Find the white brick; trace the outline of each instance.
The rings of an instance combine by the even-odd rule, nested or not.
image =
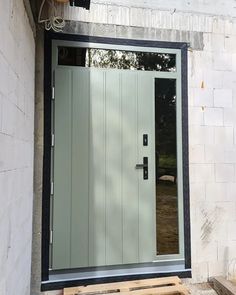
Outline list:
[[[229,52],[236,53],[236,36],[232,35],[227,35],[225,38],[225,48],[227,52]]]
[[[221,34],[212,34],[212,50],[218,52],[218,51],[220,52],[224,51],[224,47],[223,47],[225,43],[225,35]]]
[[[228,184],[227,185],[227,199],[228,201],[232,201],[236,202],[236,183],[230,183]]]
[[[235,74],[236,70],[236,53],[232,54],[232,70]]]
[[[205,201],[206,192],[205,187],[206,185],[203,183],[191,183],[190,186],[190,196],[191,208],[196,207],[196,203],[198,203],[204,201]]]
[[[128,26],[129,24],[130,19],[129,18],[130,13],[130,9],[131,8],[118,6],[108,5],[108,23],[112,24],[116,24],[120,25],[120,24]]]
[[[225,30],[225,27],[224,20],[220,18],[216,17],[213,20],[213,33],[222,34],[224,34]]]
[[[82,10],[85,16],[84,19],[84,21],[98,23],[107,23],[108,15],[108,9],[107,5],[103,4],[91,3],[91,6],[89,11],[84,10],[86,9],[77,10],[77,14],[76,16],[78,21]],[[72,12],[74,11],[72,8]],[[67,19],[70,17],[66,17]]]
[[[234,127],[234,144],[236,144],[236,127]]]
[[[216,182],[233,182],[235,177],[234,165],[232,164],[216,164],[215,167],[215,172]]]
[[[225,200],[221,201],[222,202],[217,202],[216,205],[218,209],[219,213],[218,223],[223,222],[227,223],[230,222],[235,221],[236,207],[236,202],[226,201],[227,197],[226,193],[228,192],[225,192]],[[225,239],[220,239],[223,240]]]
[[[208,68],[204,68],[203,76],[203,80],[206,88],[222,88],[223,86],[223,76],[224,72],[220,71],[211,70]]]
[[[204,33],[203,36],[204,50],[207,51],[212,51],[212,34],[208,33]]]
[[[215,127],[214,132],[215,130],[215,144],[220,145],[229,145],[229,146],[233,145],[234,139],[234,132],[233,127]]]
[[[189,137],[190,145],[195,144],[213,144],[214,142],[214,127],[206,126],[190,126],[189,131]]]
[[[133,26],[150,27],[151,27],[151,21],[152,17],[151,10],[147,9],[137,8],[133,8],[133,6],[130,10],[130,25]]]
[[[217,242],[213,241],[212,241],[204,243],[201,242],[197,243],[197,252],[198,262],[213,262],[217,260]]]
[[[193,262],[192,265],[192,275],[193,273],[192,283],[202,283],[207,281],[208,277],[208,263],[206,262],[200,262],[202,263],[197,262]]]
[[[185,31],[190,31],[192,30],[193,22],[191,16],[187,14],[181,13],[179,22],[180,30]],[[175,29],[174,24],[171,28]],[[170,18],[171,15],[172,14],[168,14]],[[172,23],[172,20],[169,21]]]
[[[203,111],[201,107],[190,107],[189,112],[189,124],[192,125],[203,125]]]
[[[204,151],[204,146],[202,145],[192,145],[194,146],[190,146],[189,153],[189,159],[190,163],[203,163],[205,162]]]
[[[210,261],[208,264],[209,277],[220,276],[224,276],[227,271],[227,261],[222,256],[220,261]]]
[[[194,103],[193,101],[194,106],[204,106],[202,107],[209,106],[213,106],[213,91],[209,89],[201,89],[197,88],[199,89],[194,89]]]
[[[234,89],[235,79],[234,75],[232,75],[232,71],[221,71],[222,73],[222,87],[220,88],[227,89]]]
[[[205,159],[206,163],[224,163],[225,161],[225,154],[224,147],[222,146],[217,145],[213,144],[215,145],[206,145],[205,148]]]
[[[210,182],[214,181],[215,178],[214,165],[210,164],[190,164],[190,181],[191,183],[206,182]]]
[[[226,147],[225,150],[224,155],[224,159],[225,163],[232,163],[236,164],[236,147],[234,146],[230,147]]]
[[[221,260],[223,260],[226,266],[226,269],[225,273],[227,273],[228,279],[235,277],[235,265],[234,261],[236,256],[236,241],[232,241],[226,240],[218,244],[218,258]],[[233,277],[230,276],[234,275],[233,276]]]
[[[232,89],[215,89],[214,92],[214,106],[217,107],[223,107],[228,108],[232,107],[233,96],[232,93]]]
[[[232,108],[224,108],[224,126],[232,126],[236,125],[236,110]]]
[[[224,219],[225,214],[227,214],[227,212],[223,211],[226,209],[222,209],[222,213],[220,207],[218,207],[218,210],[221,213],[215,222],[212,234],[213,235],[213,239],[218,242],[218,244],[229,240],[228,222],[228,218]],[[222,259],[219,257],[218,255],[218,259]],[[218,203],[216,203],[217,205],[218,206]],[[232,209],[231,212],[233,211]]]
[[[232,70],[232,55],[227,53],[215,53],[213,57],[213,64],[214,70],[227,71],[228,71]]]
[[[236,227],[236,221],[232,221],[228,223],[229,236],[231,241],[235,241],[236,243],[236,229],[235,231]]]
[[[204,115],[204,124],[210,126],[223,126],[223,109],[219,108],[205,108]]]
[[[233,34],[233,20],[231,19],[226,19],[225,22],[225,35],[229,35]]]

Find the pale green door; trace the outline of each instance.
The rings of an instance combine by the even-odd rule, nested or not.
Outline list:
[[[52,220],[53,238],[51,259],[52,263],[52,269],[66,269],[84,267],[114,265],[152,262],[156,256],[155,234],[155,144],[154,95],[154,78],[152,72],[57,66],[55,73],[55,100],[54,121],[55,135],[53,175],[54,189],[52,212]],[[144,157],[148,158],[148,179],[144,179],[143,169],[137,169],[136,164],[142,164]],[[148,135],[148,141],[146,146],[143,140],[144,135]]]

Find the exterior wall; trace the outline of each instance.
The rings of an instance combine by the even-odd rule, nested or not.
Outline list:
[[[0,205],[0,295],[13,295],[17,294],[24,295],[30,294],[31,243],[32,241],[32,213],[33,191],[33,140],[34,118],[34,49],[35,45],[33,33],[24,7],[23,0],[14,0],[9,1],[0,1],[0,34],[1,38],[0,47]]]
[[[236,257],[236,236],[235,232],[236,224],[236,83],[236,21],[231,17],[235,15],[234,1],[218,1],[212,5],[212,1],[180,1],[176,10],[171,5],[177,1],[108,1],[93,1],[90,12],[77,8],[66,8],[62,14],[67,19],[81,22],[69,22],[64,32],[111,37],[190,42],[189,59],[189,141],[191,218],[193,282],[205,282],[210,276],[232,273],[232,266]]]
[[[208,14],[230,16],[236,16],[236,9],[234,0],[215,0],[214,2],[211,0],[178,0],[180,1],[172,0],[135,0],[137,1],[129,0],[108,0],[110,1],[102,0],[94,0],[93,3],[101,4],[105,3],[120,6],[146,8],[162,10],[168,10],[172,12],[176,10],[178,11],[182,11],[195,13]]]
[[[64,32],[98,36],[169,41],[182,41],[190,43],[189,58],[189,142],[191,218],[193,282],[204,282],[211,276],[223,274],[232,276],[236,254],[236,148],[236,19],[235,0],[216,0],[213,5],[211,0],[201,0],[191,1],[187,0],[177,1],[152,0],[148,1],[140,0],[135,1],[123,0],[92,0],[90,12],[82,9],[58,6],[58,13],[64,16],[69,21]],[[37,112],[36,127],[38,123],[36,139],[35,176],[36,198],[35,202],[34,252],[32,294],[40,294],[40,246],[42,181],[40,176],[42,172],[43,118],[43,72],[42,64],[43,48],[39,48],[37,91]]]

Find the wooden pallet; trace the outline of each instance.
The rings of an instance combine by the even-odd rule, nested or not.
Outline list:
[[[101,284],[84,286],[69,288],[64,289],[64,295],[93,295],[97,294],[102,295],[102,294],[117,295],[154,295],[152,294],[158,295],[181,294],[188,295],[189,293],[186,287],[182,285],[181,280],[177,277],[168,277],[164,278],[160,278],[130,281],[126,281],[115,283]]]
[[[233,282],[226,280],[224,277],[220,276],[219,277],[215,277],[211,279],[211,283],[213,284],[213,287],[218,294],[221,295],[236,295],[236,284]]]

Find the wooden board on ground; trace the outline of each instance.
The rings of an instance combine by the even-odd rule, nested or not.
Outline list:
[[[236,285],[232,282],[228,280],[221,276],[217,277],[215,277],[211,279],[211,281],[216,292],[220,295],[236,295]]]
[[[188,295],[189,293],[188,289],[183,285],[180,279],[176,276],[177,277],[171,277],[151,279],[140,280],[130,281],[126,281],[114,283],[101,284],[84,286],[69,288],[64,289],[64,295],[93,295],[97,294],[102,295],[102,294],[117,295],[158,295],[181,294]]]

